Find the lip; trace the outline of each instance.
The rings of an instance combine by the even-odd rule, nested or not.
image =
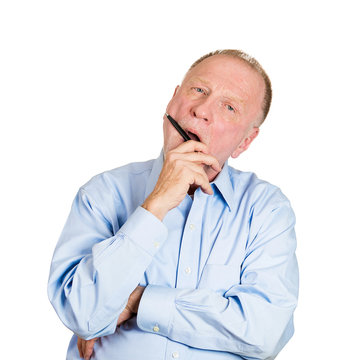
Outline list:
[[[199,133],[196,129],[187,127],[188,128],[184,128],[184,132],[185,130],[187,134],[188,132],[188,134],[191,133],[197,136],[198,137],[200,142],[202,142],[202,141],[201,137]]]

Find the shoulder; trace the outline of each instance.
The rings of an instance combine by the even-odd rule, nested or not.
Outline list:
[[[269,211],[280,204],[290,206],[289,200],[287,198],[278,186],[257,177],[256,173],[250,172],[244,172],[228,166],[228,170],[234,193],[235,198],[239,204],[244,203],[251,207],[255,207],[259,209],[259,211],[265,208]]]
[[[79,189],[97,202],[97,203],[107,201],[107,199],[121,196],[129,196],[133,191],[138,192],[145,189],[146,183],[153,166],[154,160],[150,160],[143,162],[138,162],[130,163],[120,167],[105,171],[93,177]]]
[[[296,219],[294,212],[288,199],[279,187],[259,178],[253,172],[243,172],[230,167],[230,177],[233,184],[235,197],[238,199],[237,204],[237,213],[241,214],[246,221],[248,229],[247,247],[254,245],[263,244],[269,239],[273,239],[277,237],[279,245],[283,251],[284,247],[290,251],[295,248],[296,244],[294,229]],[[279,237],[280,234],[285,234],[288,236]]]

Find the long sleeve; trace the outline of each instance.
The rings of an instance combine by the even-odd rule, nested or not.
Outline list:
[[[240,281],[222,294],[207,288],[188,289],[170,288],[162,286],[147,286],[141,301],[137,318],[138,325],[142,330],[155,334],[161,335],[195,348],[222,351],[237,354],[247,359],[273,359],[293,334],[293,312],[296,306],[298,293],[298,270],[295,254],[296,242],[294,228],[295,218],[287,199],[280,197],[280,200],[268,206],[259,207],[252,212],[249,222],[248,242],[245,251],[245,255],[241,266]],[[227,266],[213,265],[217,268],[211,281],[220,282],[220,277],[226,278],[233,275],[227,272]]]
[[[75,333],[86,339],[108,335],[114,333],[118,317],[126,305],[128,297],[140,281],[145,270],[151,262],[155,254],[167,237],[167,229],[157,218],[139,206],[128,218],[126,222],[120,227],[116,222],[117,214],[110,216],[105,211],[101,210],[85,189],[81,188],[73,203],[72,208],[54,253],[51,268],[48,287],[48,294],[51,302],[62,322]]]
[[[48,288],[49,298],[62,322],[76,334],[86,339],[103,337],[93,348],[98,359],[124,358],[133,359],[209,358],[230,359],[273,359],[293,335],[293,313],[297,303],[298,289],[298,270],[295,254],[296,242],[294,230],[295,218],[289,202],[277,187],[258,179],[254,174],[241,172],[225,166],[212,185],[214,192],[211,197],[197,188],[192,199],[187,195],[180,205],[170,211],[162,222],[149,212],[139,206],[154,187],[162,167],[162,155],[154,161],[135,163],[101,174],[82,187],[77,195],[53,256]],[[138,284],[147,286],[141,299],[137,315],[115,331],[118,317],[126,305],[129,296]],[[67,359],[77,359],[76,335],[72,337]]]

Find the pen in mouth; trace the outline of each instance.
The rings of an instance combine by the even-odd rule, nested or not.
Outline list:
[[[183,138],[185,142],[186,141],[191,140],[191,138],[189,136],[180,126],[170,115],[166,113],[167,114],[165,114],[168,119],[175,128]]]

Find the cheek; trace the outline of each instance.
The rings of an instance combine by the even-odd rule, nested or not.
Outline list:
[[[175,148],[180,144],[184,141],[183,140],[176,130],[174,128],[167,119],[165,119],[163,124],[164,144],[163,149],[164,147],[164,152],[165,154],[169,151]]]
[[[165,146],[166,147],[169,142],[169,141],[171,137],[169,125],[167,120],[165,118],[163,125],[164,144]]]
[[[220,154],[224,157],[228,158],[232,152],[236,149],[239,144],[240,140],[240,133],[236,126],[232,124],[228,123],[218,124],[217,128],[214,128],[210,140],[210,151],[216,154]]]
[[[168,132],[168,126],[166,116],[163,122],[163,131],[165,137]]]
[[[167,111],[171,116],[179,118],[185,113],[187,105],[188,104],[182,96],[176,95],[177,96],[173,97],[167,106]]]

